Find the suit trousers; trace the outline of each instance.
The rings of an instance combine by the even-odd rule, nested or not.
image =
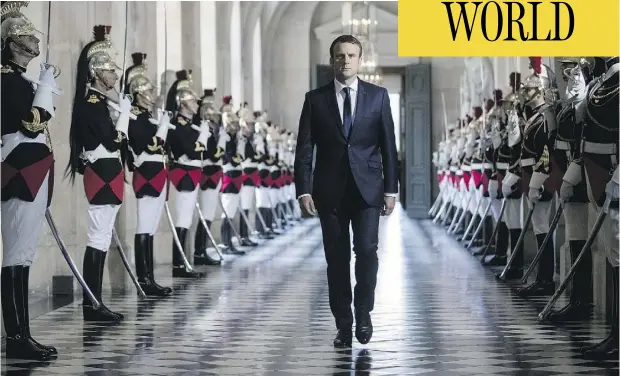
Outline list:
[[[324,249],[327,263],[327,271],[330,307],[338,329],[349,329],[353,324],[353,315],[351,309],[352,297],[350,272],[351,244],[349,226],[351,226],[353,235],[353,250],[356,256],[355,273],[354,306],[357,314],[371,312],[374,307],[374,294],[377,281],[378,263],[377,251],[378,247],[378,231],[381,208],[368,205],[362,197],[352,175],[349,172],[343,198],[335,207],[323,207],[317,202],[317,207],[322,228]]]

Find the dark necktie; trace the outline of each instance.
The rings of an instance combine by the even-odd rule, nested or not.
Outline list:
[[[346,138],[348,138],[352,125],[351,109],[350,88],[346,87],[342,89],[345,93],[345,96],[343,108],[343,119],[344,133]]]

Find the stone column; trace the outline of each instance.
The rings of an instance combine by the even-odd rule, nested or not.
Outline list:
[[[221,2],[217,1],[215,6],[216,8],[217,48],[217,56],[218,60],[217,69],[217,94],[215,100],[216,105],[219,107],[223,96],[231,94],[231,50],[230,41],[231,19],[231,12],[232,6],[231,2]],[[238,98],[233,99],[238,100]]]
[[[187,69],[192,71],[192,79],[193,83],[192,87],[199,96],[202,92],[202,78],[201,45],[201,34],[200,26],[202,21],[200,17],[201,2],[181,2],[181,22],[182,60],[183,69]]]
[[[231,94],[233,98],[233,108],[237,110],[245,99],[243,96],[244,95],[243,86],[243,73],[241,47],[241,37],[242,33],[241,20],[241,8],[240,1],[236,0],[231,2],[230,35],[230,76]]]
[[[217,62],[218,58],[217,49],[217,41],[218,37],[216,19],[216,1],[200,1],[200,26],[199,30],[200,36],[200,50],[201,72],[202,80],[201,78],[202,89],[217,88]]]

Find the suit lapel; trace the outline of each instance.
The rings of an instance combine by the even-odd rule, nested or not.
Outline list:
[[[361,120],[363,116],[364,112],[366,96],[366,92],[364,86],[364,82],[358,78],[358,92],[356,98],[356,102],[354,120],[351,132],[354,130]]]
[[[326,96],[327,104],[332,116],[336,123],[335,123],[341,135],[344,137],[344,128],[343,123],[341,118],[336,95],[335,90],[335,85],[333,81],[327,88],[325,94]]]

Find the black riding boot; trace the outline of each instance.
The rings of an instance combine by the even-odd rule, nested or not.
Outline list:
[[[86,247],[83,263],[83,277],[87,285],[100,304],[99,308],[95,310],[87,293],[83,290],[83,304],[82,302],[84,321],[95,321],[116,322],[120,321],[125,317],[120,313],[111,311],[102,301],[102,292],[103,274],[107,252],[103,252],[91,247]]]
[[[136,234],[134,238],[134,250],[136,273],[137,278],[141,288],[147,296],[167,296],[172,292],[171,289],[165,289],[155,285],[153,280],[150,278],[147,260],[150,234]]]
[[[507,253],[509,238],[509,231],[505,222],[500,221],[498,225],[499,227],[497,236],[495,240],[495,254],[485,260],[485,265],[498,266],[502,266],[506,265],[507,259]]]
[[[258,212],[256,215],[256,221],[257,227],[259,234],[259,238],[266,239],[272,239],[275,237],[269,233],[268,213],[269,209],[267,208],[257,208],[260,212],[260,217]],[[263,225],[263,221],[265,222],[265,226]],[[262,216],[262,221],[261,219]]]
[[[221,260],[210,257],[207,252],[208,241],[209,241],[207,232],[200,220],[196,230],[194,246],[195,244],[194,257],[194,265],[221,265]],[[206,221],[207,226],[211,227],[211,221]],[[217,243],[213,245],[217,248]]]
[[[490,238],[494,229],[494,224],[492,216],[487,216],[483,219],[483,227],[477,237],[472,246],[473,254],[475,256],[480,256],[482,255],[487,244],[488,244],[494,240]],[[491,254],[494,247],[492,243],[487,251],[487,255]]]
[[[28,284],[26,282],[24,286],[24,278],[28,277],[25,266],[18,265],[13,266],[2,267],[1,276],[1,298],[4,324],[6,333],[6,357],[11,358],[41,361],[50,360],[53,355],[50,351],[32,339],[29,332],[28,301],[28,292],[23,287]]]
[[[173,260],[173,267],[172,276],[182,278],[200,278],[206,274],[201,272],[196,272],[187,270],[181,254],[184,250],[179,250],[173,238],[172,256]],[[179,240],[182,247],[186,244],[187,230],[186,228],[180,228],[176,227],[175,230],[177,234]]]
[[[595,345],[582,348],[581,351],[586,359],[607,360],[618,360],[619,329],[618,325],[619,317],[618,313],[619,305],[619,300],[618,296],[619,292],[619,267],[613,267],[613,294],[612,319],[611,332],[603,341]]]
[[[517,252],[514,260],[510,267],[507,271],[505,277],[506,280],[512,280],[521,279],[523,275],[524,254],[524,250],[523,241],[518,248],[516,248],[518,240],[523,230],[521,229],[509,229],[508,231],[510,240],[511,258],[513,253]],[[495,276],[499,277],[500,273]]]
[[[232,230],[229,221],[223,218],[221,225],[221,238],[222,244],[226,247],[221,251],[226,254],[243,255],[245,254],[245,251],[238,250],[232,243]]]
[[[555,290],[555,283],[553,282],[554,264],[554,248],[553,241],[551,238],[545,246],[538,265],[536,281],[530,285],[518,290],[517,294],[523,297],[532,296],[541,296],[553,294]],[[537,249],[539,249],[547,234],[536,234],[537,245]]]
[[[172,294],[172,289],[169,287],[164,287],[160,285],[155,281],[154,276],[154,269],[155,265],[154,258],[154,235],[150,235],[148,239],[148,247],[146,250],[147,275],[153,285],[160,289],[164,290],[167,295]]]
[[[549,320],[558,322],[560,321],[586,320],[591,316],[593,297],[592,274],[592,255],[589,249],[581,260],[572,279],[569,303],[560,310],[549,315]],[[569,241],[571,260],[573,265],[586,242],[583,240]]]
[[[241,245],[244,246],[256,247],[259,244],[254,242],[249,238],[249,229],[247,224],[244,218],[242,216],[240,219],[239,230],[241,238]],[[242,209],[247,218],[249,214],[249,210],[244,210]]]
[[[52,346],[49,346],[38,343],[31,335],[30,330],[29,307],[28,301],[29,281],[29,276],[30,266],[26,266],[28,267],[24,267],[24,277],[22,280],[23,285],[22,290],[24,293],[24,299],[25,319],[26,329],[27,335],[38,347],[48,351],[52,355],[57,355],[58,353],[56,348]]]

